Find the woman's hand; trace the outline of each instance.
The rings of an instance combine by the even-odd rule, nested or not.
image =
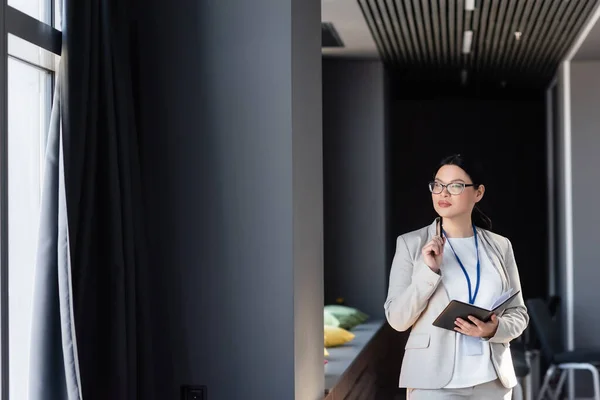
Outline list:
[[[443,252],[444,248],[445,240],[438,236],[436,236],[422,248],[422,252],[423,258],[426,265],[434,272],[439,273],[440,268],[442,264]]]
[[[468,317],[471,322],[466,321],[460,318],[455,321],[455,330],[460,333],[469,336],[484,338],[488,339],[494,336],[496,332],[498,325],[498,319],[496,315],[492,314],[490,321],[486,323],[472,316]]]

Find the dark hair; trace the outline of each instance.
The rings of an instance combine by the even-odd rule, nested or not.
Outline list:
[[[437,169],[447,165],[454,165],[464,170],[471,179],[476,189],[481,185],[485,184],[483,169],[481,165],[478,161],[467,158],[460,154],[457,154],[444,158]],[[473,222],[478,227],[489,230],[492,230],[492,220],[476,205],[475,205],[472,216]]]

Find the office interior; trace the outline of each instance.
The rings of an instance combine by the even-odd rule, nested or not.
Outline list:
[[[338,2],[323,4],[323,18],[344,33],[357,48],[343,46],[324,49],[323,70],[324,169],[326,182],[325,205],[325,302],[330,303],[343,296],[384,321],[382,305],[397,235],[428,225],[435,218],[424,186],[445,154],[462,153],[483,157],[490,191],[480,207],[493,221],[493,231],[509,237],[515,249],[525,299],[544,298],[554,316],[564,349],[596,348],[595,330],[595,266],[590,250],[598,240],[592,229],[600,218],[591,201],[593,191],[584,191],[580,185],[594,180],[599,132],[592,115],[597,106],[600,25],[597,21],[597,2],[565,3],[556,2],[424,2],[402,3],[396,8],[381,1],[358,1],[354,18],[365,20],[377,51],[373,58],[355,56],[366,53],[363,42],[359,41],[348,10]],[[372,381],[353,374],[332,390],[356,399],[369,390],[365,386],[377,387],[382,398],[403,398],[403,393],[393,388],[404,348],[396,343],[399,334],[383,327],[384,332],[374,338],[388,343],[373,346],[369,368],[375,377]],[[531,323],[517,345],[513,344],[513,355],[524,349],[526,368],[518,371],[520,384],[512,395],[516,398],[537,398],[549,365]],[[567,375],[559,398],[595,398],[593,374],[584,369]],[[386,267],[372,280],[373,260],[385,258]],[[386,237],[384,250],[376,238]]]
[[[115,320],[100,303],[73,332],[99,331],[96,344],[81,339],[81,351],[92,345],[103,364],[86,357],[76,392],[86,399],[116,398],[180,399],[405,399],[397,384],[407,334],[394,331],[385,321],[383,309],[396,236],[431,223],[435,217],[426,186],[441,158],[452,153],[470,153],[485,161],[488,189],[482,208],[493,220],[493,230],[512,239],[525,298],[549,302],[564,350],[600,349],[596,292],[600,217],[596,204],[600,166],[600,2],[596,0],[364,0],[192,1],[126,0],[108,11],[89,8],[120,24],[106,36],[132,44],[113,61],[132,75],[114,85],[132,85],[134,95],[125,104],[135,117],[140,196],[130,205],[142,223],[147,250],[135,266],[144,278],[126,282],[122,290],[136,301],[111,304],[112,297],[124,294],[100,277],[87,294],[121,312],[136,310],[137,343],[127,342],[127,377],[107,373],[117,367],[110,328]],[[1,224],[0,346],[2,399],[20,399],[28,380],[11,349],[9,280],[10,264],[10,162],[10,63],[0,68]],[[0,25],[4,38],[17,37],[66,59],[86,60],[82,67],[94,66],[98,59],[82,57],[67,39],[84,27],[73,19],[63,21],[63,32],[5,0]],[[532,326],[520,340],[525,366],[516,397],[532,400],[539,393],[548,364]],[[353,341],[323,350],[325,304],[355,307],[369,317],[352,331]],[[568,374],[560,398],[594,399],[593,373],[584,369]],[[2,59],[34,61],[11,53],[10,40],[0,44]],[[109,210],[109,201],[95,205],[97,213]],[[59,75],[59,66],[43,66]],[[109,243],[111,238],[98,236],[99,243]],[[62,376],[63,360],[54,372]],[[103,379],[111,385],[92,387]]]

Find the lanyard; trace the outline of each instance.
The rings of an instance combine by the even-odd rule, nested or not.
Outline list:
[[[449,239],[444,231],[444,233],[457,260],[465,276],[467,282],[469,293],[469,303],[474,304],[476,298],[479,290],[480,282],[480,263],[478,245],[478,240],[475,225],[473,225],[474,236],[475,242],[477,261],[476,269],[477,273],[477,278],[476,282],[475,291],[473,295],[472,294],[471,281],[469,275],[459,257],[455,251]]]

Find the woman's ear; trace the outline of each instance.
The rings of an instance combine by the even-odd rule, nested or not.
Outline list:
[[[476,190],[476,202],[480,202],[483,197],[485,192],[485,187],[484,185],[480,185]]]

